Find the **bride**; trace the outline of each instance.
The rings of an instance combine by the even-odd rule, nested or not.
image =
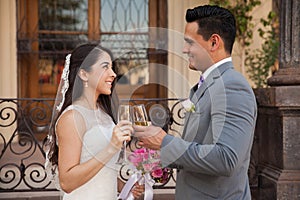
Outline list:
[[[58,90],[48,137],[47,142],[49,149],[46,156],[46,168],[50,169],[55,177],[58,173],[59,186],[64,192],[63,199],[82,200],[90,200],[94,199],[113,200],[117,199],[117,192],[121,190],[123,185],[121,180],[118,180],[118,170],[115,165],[120,148],[125,140],[129,141],[133,130],[130,122],[124,120],[115,125],[116,122],[114,118],[111,99],[112,87],[116,75],[112,68],[112,55],[110,51],[102,47],[92,44],[86,44],[78,47],[70,54],[66,58],[65,66]],[[131,191],[135,198],[139,197],[144,190],[144,186],[135,185]]]

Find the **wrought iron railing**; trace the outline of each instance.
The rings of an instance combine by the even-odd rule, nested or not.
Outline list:
[[[53,99],[0,99],[0,146],[1,150],[0,157],[0,192],[39,191],[52,191],[56,189],[51,186],[51,181],[47,179],[47,175],[44,170],[44,165],[45,155],[42,146],[42,141],[46,134],[51,118],[51,114]]]
[[[0,98],[0,192],[56,191],[55,185],[51,182],[44,169],[45,155],[43,147],[43,140],[46,136],[51,119],[52,107],[54,99],[42,99],[20,98],[11,99],[5,98]],[[130,100],[132,104],[140,103],[144,103],[149,113],[149,116],[153,124],[160,126],[170,134],[176,135],[180,135],[180,129],[183,125],[184,112],[180,103],[181,99],[158,99],[140,99]],[[154,185],[154,188],[167,189],[175,187],[171,182],[175,182],[174,173],[172,169],[168,175],[168,181],[161,184],[158,183]],[[125,180],[128,178],[128,173],[122,174],[120,170],[121,177]]]
[[[45,155],[43,147],[43,140],[46,136],[51,118],[52,108],[54,99],[38,99],[22,98],[16,99],[0,98],[0,193],[13,192],[57,191],[55,185],[51,182],[44,169]],[[156,125],[160,126],[170,134],[180,136],[183,125],[183,121],[185,114],[180,103],[183,99],[164,99],[159,98],[155,99],[141,99],[127,100],[134,104],[141,103],[145,104],[149,114],[152,123]],[[258,163],[256,162],[258,153],[256,148],[257,138],[253,145],[249,172],[250,184],[253,191],[257,186],[257,167]],[[167,181],[163,183],[156,183],[153,188],[164,189],[175,188],[175,181],[174,170],[169,170]],[[127,180],[129,176],[128,170],[121,169],[120,176],[123,180]],[[136,143],[132,142],[128,148],[131,149],[135,148]]]

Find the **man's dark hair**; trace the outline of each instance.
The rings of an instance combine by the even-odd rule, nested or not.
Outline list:
[[[223,39],[226,51],[231,54],[236,34],[236,24],[235,19],[232,13],[228,10],[224,8],[217,6],[205,5],[203,6],[199,6],[192,9],[188,9],[186,13],[186,20],[188,23],[193,22],[197,22],[199,27],[198,31],[197,33],[203,36],[206,41],[210,38],[212,34],[218,34]]]

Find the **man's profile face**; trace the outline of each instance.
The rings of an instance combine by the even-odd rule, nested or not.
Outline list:
[[[197,33],[198,29],[198,25],[197,22],[186,23],[184,36],[185,44],[183,49],[183,53],[187,54],[189,59],[189,67],[190,69],[204,72],[207,68],[211,66],[213,63],[210,56],[208,52],[209,52],[211,45],[210,41],[205,41],[201,35]]]

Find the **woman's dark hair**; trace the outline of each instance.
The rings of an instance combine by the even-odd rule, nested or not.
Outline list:
[[[91,70],[91,66],[95,64],[99,59],[100,55],[104,52],[108,53],[113,61],[113,56],[111,51],[107,49],[96,44],[89,43],[85,44],[79,46],[72,51],[70,59],[69,72],[68,79],[69,83],[69,87],[65,95],[65,100],[60,111],[50,125],[49,135],[53,137],[51,145],[50,143],[49,159],[53,165],[57,165],[58,161],[58,147],[56,143],[56,137],[55,130],[56,122],[59,118],[59,117],[66,108],[79,98],[82,94],[84,85],[82,80],[78,77],[78,73],[80,69],[84,69],[85,71],[90,72]],[[115,117],[112,111],[113,109],[112,107],[115,105],[112,100],[112,95],[106,95],[100,94],[97,100],[98,104],[103,111],[110,115],[114,122],[116,123]],[[114,62],[113,64],[113,71],[114,69]]]
[[[189,22],[197,22],[199,27],[198,34],[202,35],[206,42],[210,38],[212,34],[219,34],[222,39],[223,39],[226,51],[231,54],[236,34],[236,24],[235,19],[232,13],[228,10],[224,8],[217,6],[205,5],[203,6],[199,6],[192,9],[188,9],[186,13],[186,20],[189,24]]]

